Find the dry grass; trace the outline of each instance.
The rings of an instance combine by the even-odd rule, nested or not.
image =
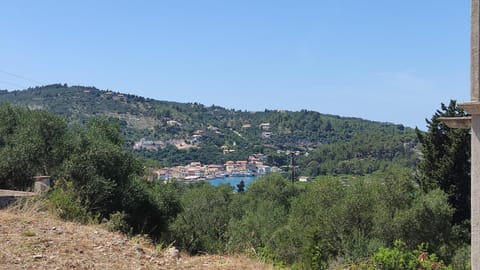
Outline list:
[[[41,200],[29,200],[0,211],[0,269],[114,269],[118,270],[125,269],[237,269],[242,270],[265,269],[273,269],[272,266],[240,256],[227,256],[215,255],[189,256],[185,254],[181,254],[180,258],[170,258],[162,251],[156,250],[154,246],[141,239],[130,239],[120,233],[110,232],[99,225],[84,225],[60,220],[49,213],[45,203]]]

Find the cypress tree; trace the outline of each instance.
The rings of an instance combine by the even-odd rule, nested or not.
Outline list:
[[[448,127],[440,121],[440,117],[452,117],[465,116],[466,114],[462,109],[457,106],[456,101],[452,100],[448,106],[441,104],[441,109],[436,111],[431,120],[426,120],[428,129],[426,133],[416,130],[417,135],[422,147],[421,151],[422,157],[418,167],[418,173],[417,180],[421,189],[427,192],[439,188],[448,194],[448,198],[450,205],[456,209],[453,218],[454,223],[458,224],[467,219],[470,219],[470,137],[469,130],[465,129],[453,129]]]

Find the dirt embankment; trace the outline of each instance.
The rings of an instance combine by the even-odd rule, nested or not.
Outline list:
[[[76,223],[61,221],[47,212],[40,212],[32,210],[4,209],[0,211],[0,269],[113,269],[117,270],[126,269],[239,269],[243,270],[264,269],[274,269],[270,266],[241,256],[226,256],[214,255],[192,256],[157,249],[142,238],[128,238],[121,234],[108,231],[99,225],[81,225]]]

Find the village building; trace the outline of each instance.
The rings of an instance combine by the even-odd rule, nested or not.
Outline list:
[[[235,170],[235,171],[239,172],[243,171],[247,171],[247,167],[248,163],[247,161],[236,161],[234,166]]]
[[[270,130],[270,123],[262,123],[258,126],[263,130]]]
[[[234,171],[235,169],[235,162],[231,161],[227,161],[225,164],[225,168],[226,172],[230,173]]]
[[[299,182],[310,182],[311,180],[311,178],[307,176],[300,176],[299,178]]]

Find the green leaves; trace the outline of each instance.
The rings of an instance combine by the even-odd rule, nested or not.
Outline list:
[[[171,240],[181,247],[191,252],[245,252],[282,265],[292,265],[300,269],[327,269],[333,262],[350,264],[365,261],[378,252],[375,258],[376,265],[384,264],[384,269],[411,269],[406,267],[417,266],[417,246],[425,243],[430,249],[447,257],[452,255],[455,247],[451,245],[452,226],[450,222],[453,212],[447,201],[447,195],[438,189],[424,194],[413,181],[413,173],[409,170],[399,167],[391,167],[385,171],[366,176],[318,177],[313,182],[293,184],[279,175],[274,174],[261,178],[255,182],[243,193],[233,193],[231,187],[214,187],[204,184],[190,186],[180,198],[182,209],[170,226]],[[439,261],[432,254],[429,260],[424,265]],[[401,239],[403,243],[394,244],[397,239]]]
[[[68,219],[111,218],[118,228],[133,233],[148,233],[153,237],[176,245],[191,252],[223,252],[232,251],[251,252],[269,260],[305,268],[325,269],[333,262],[353,262],[365,260],[383,246],[376,263],[402,261],[394,267],[411,267],[402,263],[413,261],[403,256],[422,242],[443,256],[453,257],[455,248],[463,246],[453,242],[453,238],[465,239],[467,234],[458,228],[453,232],[450,221],[453,211],[447,200],[452,198],[452,194],[464,194],[461,178],[465,168],[462,162],[465,154],[462,133],[446,129],[434,118],[431,133],[419,135],[426,151],[418,186],[411,171],[400,166],[386,166],[398,162],[404,165],[411,161],[410,149],[411,137],[402,133],[404,129],[387,125],[378,129],[386,134],[354,135],[355,128],[368,129],[368,125],[350,119],[345,126],[348,130],[341,137],[352,140],[341,144],[322,147],[312,153],[305,161],[310,174],[322,174],[335,171],[352,172],[359,175],[317,177],[313,182],[293,184],[277,173],[260,178],[243,192],[234,192],[230,185],[214,187],[207,184],[147,183],[142,179],[143,165],[125,149],[118,122],[105,118],[94,119],[85,125],[66,124],[64,120],[47,112],[0,105],[0,187],[17,187],[28,186],[32,175],[50,173],[58,184],[51,194],[51,201]],[[287,115],[265,112],[282,127],[275,131],[287,132],[297,139],[294,129],[300,127]],[[309,128],[321,130],[327,125],[332,133],[342,124],[330,116],[327,122],[319,116],[318,123]],[[190,152],[190,158],[202,157],[201,151],[216,151],[221,135],[210,142],[211,148]],[[250,139],[236,140],[231,130],[223,139],[237,142],[238,149],[248,146]],[[304,117],[300,125],[306,125],[318,115],[310,112],[300,112],[298,117]],[[466,252],[461,250],[456,256],[461,264]],[[194,105],[196,112],[209,111],[205,107]],[[232,128],[243,123],[229,118]],[[180,108],[164,115],[184,114]],[[176,159],[175,150],[167,151],[170,159]],[[393,245],[398,238],[404,241],[404,246]],[[388,163],[377,162],[376,158],[386,158]],[[456,108],[442,107],[450,114]],[[277,162],[284,162],[285,155],[279,156]],[[263,120],[258,116],[252,116],[255,121]],[[64,178],[66,186],[58,185]],[[357,176],[373,171],[377,172],[361,176]],[[184,120],[193,121],[193,116]]]
[[[98,212],[104,215],[121,210],[121,201],[125,187],[128,187],[134,176],[139,175],[143,172],[140,162],[122,148],[122,142],[119,135],[119,130],[117,125],[105,119],[94,119],[84,128],[79,128],[75,129],[75,133],[71,135],[72,141],[69,156],[64,162],[62,170],[62,176],[73,181],[74,186],[78,192],[78,195],[88,210]]]
[[[439,188],[448,194],[450,204],[455,208],[454,219],[454,223],[458,224],[470,217],[470,139],[469,130],[463,129],[453,129],[449,128],[438,119],[441,117],[465,116],[465,112],[457,106],[456,102],[452,100],[448,106],[441,104],[441,109],[436,112],[430,120],[427,120],[428,126],[428,130],[425,134],[417,130],[417,135],[422,146],[421,150],[423,158],[419,164],[419,173],[417,180],[421,188],[425,191],[429,191]]]
[[[430,248],[437,251],[449,241],[451,226],[451,219],[454,211],[447,201],[447,196],[442,190],[434,190],[425,194],[421,194],[414,199],[410,208],[401,209],[395,216],[393,221],[396,228],[396,238],[405,240],[410,248],[414,248],[423,243],[428,243]]]
[[[245,191],[245,184],[243,180],[242,179],[238,185],[237,183],[237,192],[241,193]]]
[[[228,185],[222,185],[218,187],[214,187],[208,184],[204,184],[187,190],[181,197],[181,204],[183,211],[179,213],[175,220],[171,225],[171,230],[179,246],[193,253],[202,252],[223,252],[226,250],[227,234],[227,226],[231,216],[229,208],[232,196],[232,188]]]
[[[429,254],[424,245],[419,245],[416,250],[408,249],[406,244],[402,241],[395,241],[393,248],[380,248],[378,252],[374,254],[371,258],[369,269],[390,270],[415,270],[419,269],[426,270],[452,270],[450,266],[445,266],[443,262],[439,260],[436,254]],[[365,265],[363,269],[367,269]]]
[[[55,175],[58,171],[60,164],[67,154],[63,143],[66,141],[67,127],[64,120],[45,111],[14,107],[7,105],[0,105],[0,155],[2,158],[0,161],[0,187],[16,189],[14,188],[24,189],[32,185],[31,179],[35,174],[46,175]]]

